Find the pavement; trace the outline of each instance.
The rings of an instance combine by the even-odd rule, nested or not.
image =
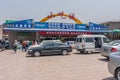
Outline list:
[[[112,75],[108,72],[107,63],[108,65],[108,60],[100,55],[100,53],[84,54],[79,54],[78,51],[74,50],[70,53],[72,54],[70,55],[65,56],[61,55],[43,56],[39,57],[26,57],[26,53],[21,51],[17,51],[17,53],[13,53],[15,52],[11,50],[0,51],[0,80],[115,80]]]

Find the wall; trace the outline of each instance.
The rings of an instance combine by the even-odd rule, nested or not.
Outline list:
[[[116,29],[120,29],[120,22],[105,22],[107,23],[102,23],[103,25],[108,26],[108,29],[112,30]]]
[[[9,33],[9,37],[8,37],[11,43],[13,43],[15,39],[16,40],[21,40],[19,39],[26,40],[36,40],[36,32],[28,32],[32,35],[28,36],[24,36],[20,35],[22,36],[18,35],[19,32],[11,31]],[[23,31],[22,33],[24,33]]]

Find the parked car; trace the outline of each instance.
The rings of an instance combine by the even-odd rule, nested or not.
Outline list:
[[[120,80],[120,52],[115,52],[117,53],[111,53],[110,55],[110,59],[108,63],[108,69],[111,74],[118,80]]]
[[[119,52],[120,52],[120,40],[115,40],[113,41],[112,41],[109,43],[103,46],[102,49],[101,55],[108,58],[109,60],[109,57],[110,53]]]
[[[67,46],[63,43],[59,41],[55,40],[47,40],[46,42],[46,40],[42,42],[38,45],[35,45],[28,48],[27,55],[36,56],[37,57],[43,55],[57,54],[61,54],[66,55],[73,50],[71,48],[70,46]]]

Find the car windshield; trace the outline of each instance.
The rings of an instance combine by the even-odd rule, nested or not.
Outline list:
[[[42,46],[49,42],[51,42],[62,43],[60,40],[46,40],[42,41],[39,45],[40,46]]]
[[[120,44],[120,41],[117,40],[113,41],[107,44],[110,45],[116,46]]]

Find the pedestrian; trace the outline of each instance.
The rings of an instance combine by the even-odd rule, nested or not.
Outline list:
[[[38,43],[37,39],[36,41],[35,39],[35,45],[39,44]]]
[[[25,45],[26,45],[24,40],[22,43],[22,53],[25,49]]]
[[[35,45],[35,40],[33,40],[32,43],[32,45]]]
[[[28,46],[28,42],[27,41],[23,41],[22,44],[22,51],[25,51],[26,53]]]
[[[16,54],[17,51],[17,40],[15,40],[13,44],[13,49]]]
[[[98,39],[96,43],[97,43],[97,47],[100,48],[102,47],[102,43],[101,39]]]

